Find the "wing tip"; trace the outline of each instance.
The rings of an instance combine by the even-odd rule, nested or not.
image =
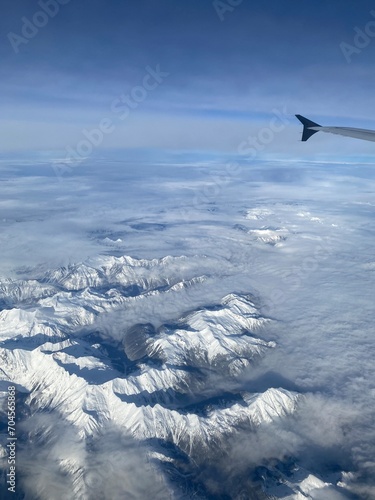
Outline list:
[[[308,140],[311,136],[318,132],[318,130],[314,130],[309,127],[320,127],[320,125],[308,119],[301,115],[297,114],[295,116],[303,125],[302,141],[304,142]]]

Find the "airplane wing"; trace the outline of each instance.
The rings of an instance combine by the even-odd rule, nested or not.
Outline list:
[[[375,131],[371,130],[355,128],[346,127],[342,127],[322,126],[300,115],[295,115],[298,119],[303,125],[302,141],[306,141],[313,135],[319,131],[341,135],[360,139],[370,141],[375,141]]]

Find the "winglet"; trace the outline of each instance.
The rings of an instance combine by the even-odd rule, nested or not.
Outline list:
[[[303,127],[302,141],[307,141],[314,134],[319,131],[311,129],[311,127],[320,127],[320,125],[300,115],[295,115],[299,121],[303,124],[304,128]]]

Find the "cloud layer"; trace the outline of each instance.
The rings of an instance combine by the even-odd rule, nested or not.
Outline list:
[[[112,357],[118,371],[117,349],[125,347],[136,366],[140,355],[153,353],[149,339],[160,326],[165,335],[170,335],[181,317],[197,309],[216,308],[227,293],[251,294],[267,323],[262,327],[261,339],[276,346],[231,380],[216,375],[213,368],[206,384],[192,385],[191,393],[208,399],[204,411],[210,409],[213,388],[221,393],[229,406],[240,403],[225,398],[282,389],[302,396],[293,416],[222,437],[207,448],[204,461],[200,463],[201,444],[163,455],[162,470],[171,459],[175,468],[161,480],[150,464],[149,481],[141,485],[133,468],[144,470],[136,457],[144,456],[129,437],[129,445],[116,446],[124,438],[122,424],[108,430],[104,423],[106,414],[84,405],[84,420],[102,422],[91,443],[70,429],[55,435],[59,414],[32,414],[24,423],[26,433],[46,431],[19,451],[25,484],[39,465],[30,461],[30,446],[40,448],[40,472],[35,483],[35,495],[46,495],[54,483],[61,497],[71,483],[60,467],[46,467],[47,457],[73,457],[83,470],[75,474],[88,474],[97,467],[114,480],[113,495],[150,487],[150,483],[160,484],[161,498],[170,478],[183,472],[192,474],[188,492],[197,491],[204,498],[223,492],[240,499],[241,491],[256,491],[265,480],[267,495],[294,469],[291,491],[302,481],[306,492],[313,489],[312,498],[350,498],[351,493],[370,499],[373,491],[375,435],[372,426],[374,412],[372,311],[374,178],[371,165],[345,164],[258,162],[229,169],[227,164],[211,158],[201,162],[187,156],[167,161],[168,154],[156,165],[138,159],[136,172],[131,161],[83,164],[60,182],[49,165],[2,164],[3,227],[2,232],[2,315],[6,319],[1,332],[27,336],[24,355],[14,339],[2,347],[4,359],[31,360],[37,382],[40,359],[49,360],[57,371],[73,381],[70,390],[77,394],[98,375],[99,387],[110,382],[117,372],[104,366]],[[166,390],[148,389],[143,392],[141,406],[178,404]],[[138,324],[151,324],[144,339],[146,350],[123,341],[126,333]],[[95,352],[103,341],[110,351],[96,363],[83,349],[94,330],[96,335],[87,346]],[[186,373],[174,363],[175,376],[167,383],[176,384],[177,392],[186,386]],[[115,390],[127,406],[139,400],[118,381]],[[129,462],[129,481],[121,482],[117,462]],[[161,454],[159,443],[147,442],[145,451],[146,463],[150,452]],[[137,259],[159,259],[168,255],[175,256],[141,265]],[[54,344],[63,331],[65,345]],[[48,393],[41,391],[42,402],[48,403]],[[187,325],[180,325],[184,335],[190,335]],[[112,463],[111,450],[121,458]],[[145,286],[144,290],[130,287],[135,284]],[[104,428],[113,439],[104,439]],[[122,267],[122,255],[130,255]],[[224,458],[217,458],[218,445]],[[206,328],[204,321],[197,330]]]

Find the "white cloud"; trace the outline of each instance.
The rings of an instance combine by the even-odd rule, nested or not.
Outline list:
[[[156,325],[177,320],[187,310],[215,304],[228,292],[247,292],[257,297],[262,314],[273,319],[262,333],[265,339],[275,341],[277,346],[238,381],[242,389],[252,392],[273,386],[301,392],[305,400],[293,418],[242,436],[225,449],[232,457],[230,463],[214,463],[218,470],[230,472],[230,480],[223,487],[230,489],[240,476],[258,464],[266,464],[292,456],[303,467],[314,469],[314,474],[328,481],[327,468],[335,466],[339,471],[352,472],[353,476],[342,476],[341,482],[359,494],[370,494],[373,487],[375,436],[372,425],[375,408],[373,353],[373,199],[375,183],[372,169],[361,164],[256,162],[233,172],[225,183],[217,184],[217,178],[225,172],[225,162],[198,163],[183,158],[177,167],[138,162],[136,166],[119,158],[118,162],[84,163],[59,183],[49,166],[1,164],[1,220],[2,276],[9,276],[40,277],[44,270],[110,253],[141,258],[188,255],[186,267],[174,264],[164,277],[187,279],[205,274],[207,278],[193,287],[169,294],[153,293],[139,301],[130,299],[119,308],[97,316],[95,327],[109,338],[121,341],[123,329],[142,322],[150,322]],[[49,457],[63,457],[68,442],[78,463],[92,464],[82,441],[67,431],[63,440],[41,443],[41,463]],[[111,461],[110,449],[122,460],[122,451],[115,447],[116,437],[107,444],[99,439],[96,444],[106,466],[115,468],[107,471],[117,486],[121,474]],[[40,495],[61,480],[61,492],[69,486],[53,467],[43,473],[43,466],[35,484]],[[282,229],[285,238],[271,245],[253,237],[253,230],[276,232]],[[202,472],[201,481],[214,492],[223,484],[216,482],[210,471]],[[65,298],[59,302],[64,317]],[[32,466],[25,450],[24,463]],[[109,246],[108,240],[118,241],[115,247]],[[130,473],[128,486],[135,489]],[[328,493],[335,499],[336,490]],[[55,320],[60,313],[56,305]]]

